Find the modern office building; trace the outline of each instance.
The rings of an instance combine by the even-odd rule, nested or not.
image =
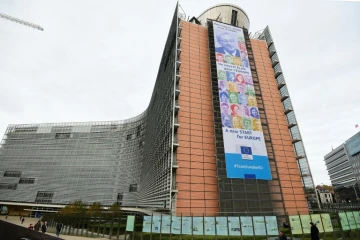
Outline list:
[[[4,136],[0,151],[0,200],[2,204],[18,202],[29,204],[60,205],[79,199],[90,203],[96,201],[106,205],[119,201],[124,206],[150,208],[185,215],[211,215],[219,213],[286,214],[306,213],[314,206],[311,197],[315,193],[314,186],[305,151],[285,80],[269,27],[250,36],[249,31],[250,20],[244,10],[235,5],[221,4],[208,9],[199,16],[190,19],[176,7],[165,46],[153,92],[149,105],[143,114],[130,120],[115,122],[18,125],[10,125]]]
[[[360,134],[359,132],[338,147],[334,149],[324,157],[324,159],[332,185],[334,189],[337,202],[358,202],[360,195],[359,183],[360,179]]]
[[[355,176],[355,180],[358,186],[360,186],[360,132],[359,132],[347,140],[345,142],[345,146],[347,154]]]

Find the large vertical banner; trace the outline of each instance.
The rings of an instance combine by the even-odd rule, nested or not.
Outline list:
[[[349,224],[351,230],[356,229],[357,229],[357,226],[355,218],[352,212],[346,212],[346,214]]]
[[[207,235],[213,235],[214,237],[215,233],[215,228],[216,224],[215,223],[215,218],[213,217],[204,217],[204,234]]]
[[[265,221],[263,216],[253,216],[253,220],[254,228],[255,235],[261,236],[265,236],[266,234],[266,230]]]
[[[360,213],[358,210],[357,212],[353,212],[353,213],[357,226],[358,230],[360,227]]]
[[[152,216],[144,216],[143,223],[143,232],[145,232],[150,233],[151,231],[152,220]]]
[[[203,232],[203,217],[194,217],[192,218],[192,222],[193,226],[192,224],[193,235],[201,235],[205,234]]]
[[[240,218],[238,217],[228,217],[228,224],[229,232],[229,236],[239,236],[241,235],[240,226]]]
[[[292,234],[302,234],[303,232],[302,233],[302,228],[300,219],[299,215],[292,215],[294,216],[289,216],[289,218],[291,229]]]
[[[171,216],[164,215],[166,216],[162,216],[161,231],[161,233],[168,234],[170,234],[171,230]]]
[[[334,230],[332,225],[332,221],[330,215],[328,214],[321,214],[322,223],[323,223],[325,233],[326,232],[333,232]]]
[[[342,231],[343,230],[345,231],[350,229],[350,226],[345,212],[342,212],[338,213],[340,221],[342,227]]]
[[[216,61],[221,113],[227,175],[228,178],[245,178],[271,180],[272,178],[259,114],[248,57],[243,30],[237,27],[224,24],[213,21]]]
[[[131,215],[127,216],[126,231],[134,231],[135,216],[129,216]]]
[[[277,219],[276,216],[265,216],[266,226],[267,230],[267,234],[271,236],[272,235],[278,235],[279,232],[278,231]]]
[[[174,234],[180,234],[181,232],[181,224],[182,220],[181,217],[176,216],[172,216],[172,222],[171,233]]]
[[[303,233],[307,234],[311,233],[310,225],[311,219],[310,215],[300,215],[301,224],[302,224]]]
[[[228,236],[228,221],[227,217],[216,217],[216,234],[219,236]]]

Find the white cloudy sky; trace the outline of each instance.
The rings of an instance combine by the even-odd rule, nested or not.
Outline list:
[[[151,95],[176,2],[175,0],[148,0],[127,1],[111,0],[101,1],[79,0],[74,1],[66,0],[0,0],[0,12],[41,25],[46,30],[42,32],[4,20],[0,18],[0,134],[4,133],[8,124],[83,121],[101,121],[127,119],[141,113],[147,106]],[[360,17],[360,3],[348,1],[274,1],[226,0],[243,8],[250,18],[250,31],[255,32],[269,25],[271,30],[286,79],[296,113],[314,178],[315,184],[330,183],[323,160],[324,155],[356,133],[355,124],[360,122],[360,96],[359,92],[360,70],[360,33],[359,29]],[[183,0],[179,3],[190,17],[197,16],[208,7],[223,1],[217,0]]]

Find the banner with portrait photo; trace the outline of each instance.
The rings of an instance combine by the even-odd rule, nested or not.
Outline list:
[[[255,93],[243,30],[237,27],[213,21],[216,61],[218,81],[221,116],[224,144],[226,166],[227,178],[244,178],[270,180],[272,179],[264,137],[261,124],[260,116]]]

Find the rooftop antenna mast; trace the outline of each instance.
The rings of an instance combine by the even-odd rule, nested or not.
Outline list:
[[[2,13],[0,13],[0,14],[0,18],[2,18],[16,23],[24,25],[29,27],[34,28],[41,31],[45,30],[40,26],[26,21],[7,15]]]

